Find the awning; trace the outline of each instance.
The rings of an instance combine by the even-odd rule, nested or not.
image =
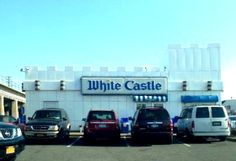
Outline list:
[[[219,99],[217,95],[200,95],[196,96],[184,95],[186,96],[181,96],[181,102],[184,103],[215,103],[219,101]]]
[[[168,100],[168,99],[167,95],[135,95],[134,97],[133,95],[133,100],[136,102],[167,102]]]

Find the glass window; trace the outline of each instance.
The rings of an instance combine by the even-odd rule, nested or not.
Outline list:
[[[229,116],[230,120],[236,120],[236,116],[230,116],[230,118]]]
[[[199,107],[201,108],[197,108],[196,113],[196,118],[209,118],[209,112],[208,107]]]
[[[187,110],[187,116],[185,117],[190,118],[192,118],[192,109],[193,108]]]
[[[224,111],[222,107],[213,107],[211,108],[212,110],[212,117],[214,118],[218,117],[216,118],[219,118],[225,117],[225,115]]]
[[[114,112],[110,111],[94,111],[90,112],[90,113],[88,117],[89,120],[113,120],[115,119]]]
[[[153,121],[158,121],[169,120],[170,118],[168,112],[166,110],[158,109],[160,110],[144,109],[142,111],[141,109],[138,117],[138,120]]]
[[[183,118],[187,118],[187,109],[186,109],[182,111],[181,116]]]
[[[43,111],[36,111],[34,115],[33,114],[33,119],[61,119],[61,112],[59,111],[53,111],[49,110],[51,111],[41,110]]]

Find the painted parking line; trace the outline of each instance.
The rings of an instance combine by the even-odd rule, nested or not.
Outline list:
[[[128,140],[127,141],[128,137],[126,136],[122,137],[124,138],[126,146],[129,147],[130,147]]]
[[[71,147],[78,141],[80,140],[80,137],[78,137],[75,141],[65,147],[71,148],[69,147]]]
[[[182,144],[188,147],[191,147],[191,145],[189,144],[184,143]]]

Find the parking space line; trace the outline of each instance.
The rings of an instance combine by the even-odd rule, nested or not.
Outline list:
[[[183,143],[185,146],[190,147],[192,146],[189,144]]]
[[[127,147],[131,147],[130,146],[129,144],[126,136],[124,136],[124,139]]]
[[[78,141],[80,140],[80,137],[78,137],[75,141],[65,147],[71,148],[69,147],[71,147]]]

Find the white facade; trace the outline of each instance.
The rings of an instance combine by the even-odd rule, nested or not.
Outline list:
[[[169,59],[169,64],[165,70],[159,70],[159,68],[154,68],[149,71],[143,69],[143,67],[135,67],[133,71],[127,71],[124,67],[120,67],[115,71],[111,71],[106,67],[101,67],[99,71],[92,71],[90,67],[85,67],[79,71],[73,69],[73,67],[67,67],[63,70],[57,70],[56,67],[48,67],[45,71],[35,67],[31,67],[26,72],[26,78],[24,82],[24,89],[26,93],[26,115],[31,116],[35,110],[48,107],[58,107],[63,108],[67,111],[72,122],[72,130],[78,129],[78,125],[82,123],[82,118],[86,117],[90,109],[114,109],[120,118],[132,116],[137,108],[144,105],[149,106],[162,106],[167,109],[172,117],[176,116],[186,104],[200,103],[206,101],[205,103],[216,103],[221,101],[220,95],[223,90],[223,86],[220,77],[220,58],[219,45],[213,44],[201,49],[196,45],[184,48],[178,45],[173,45],[168,47]],[[37,84],[34,80],[38,80]]]

